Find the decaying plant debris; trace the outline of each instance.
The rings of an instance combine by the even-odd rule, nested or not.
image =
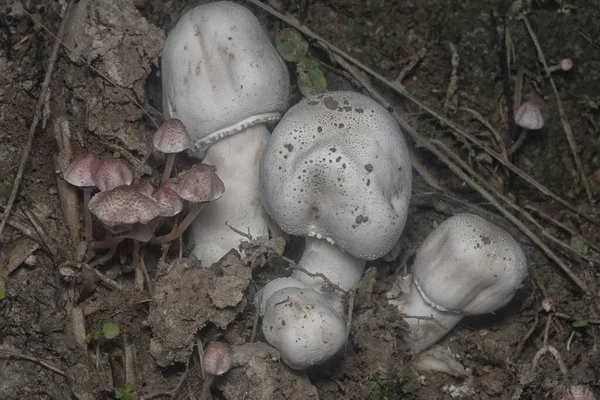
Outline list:
[[[311,55],[320,60],[330,88],[362,90],[391,110],[409,139],[417,180],[406,230],[395,251],[366,275],[354,304],[345,356],[307,373],[295,373],[280,362],[278,353],[253,334],[255,292],[271,278],[292,271],[281,242],[249,237],[240,254],[234,251],[208,270],[187,259],[181,243],[147,245],[139,255],[149,283],[140,290],[133,271],[133,244],[122,243],[117,252],[94,263],[106,251],[80,245],[80,213],[72,205],[78,195],[62,184],[61,174],[73,157],[88,152],[107,157],[118,156],[134,170],[136,180],[159,185],[164,157],[152,151],[150,138],[162,121],[158,64],[165,35],[191,2],[82,0],[74,4],[66,16],[67,1],[26,1],[0,6],[0,206],[7,226],[0,230],[0,286],[5,297],[0,300],[0,398],[110,398],[127,393],[139,399],[195,398],[202,391],[201,347],[215,338],[232,344],[233,369],[214,381],[215,392],[228,399],[393,399],[458,397],[480,399],[560,398],[573,385],[587,385],[598,394],[600,378],[599,225],[595,202],[600,186],[597,131],[600,123],[598,65],[600,13],[593,0],[583,0],[574,7],[564,2],[543,1],[490,4],[430,0],[425,2],[295,1],[241,2],[255,13],[271,35],[283,28],[293,26],[309,40]],[[420,358],[434,360],[438,373],[422,367],[400,339],[405,327],[385,296],[411,261],[417,245],[446,217],[467,210],[506,228],[524,246],[534,277],[507,307],[495,315],[465,319],[436,352]],[[529,134],[514,153],[504,138],[509,131],[507,104],[541,103],[547,125],[538,136]],[[98,359],[84,335],[108,322],[118,324],[121,333],[114,340],[102,340]],[[21,159],[25,164],[10,212],[5,212]],[[66,23],[53,68],[48,61],[62,20]],[[567,56],[575,61],[573,70],[551,72],[547,69]],[[186,170],[193,162],[178,156],[176,170]],[[41,97],[44,76],[49,75],[48,91]],[[103,239],[103,230],[96,222],[95,239]],[[33,253],[38,261],[23,263]],[[40,123],[31,124],[36,112]]]

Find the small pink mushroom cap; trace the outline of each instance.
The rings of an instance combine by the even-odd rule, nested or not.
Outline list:
[[[208,202],[216,200],[222,196],[225,190],[223,181],[217,176],[215,167],[205,164],[197,164],[189,170],[182,173],[178,178],[178,182],[176,188],[177,195],[183,199],[192,202]]]
[[[540,109],[538,105],[533,102],[528,102],[521,105],[517,111],[515,117],[515,122],[521,127],[531,130],[537,130],[541,129],[544,125],[544,118]]]
[[[161,216],[167,217],[171,217],[177,215],[182,211],[183,207],[183,202],[181,198],[174,191],[163,185],[155,192],[153,196],[157,201],[161,209]]]
[[[584,385],[573,385],[564,392],[563,400],[596,400],[596,398],[592,391],[588,387]]]
[[[112,159],[104,162],[96,172],[95,181],[97,187],[102,191],[109,190],[124,185],[130,185],[133,180],[133,175],[130,169],[122,162],[116,159]]]
[[[104,191],[97,194],[91,199],[88,206],[91,212],[104,224],[109,227],[121,225],[140,223],[145,224],[160,215],[160,206],[156,200],[139,192],[136,188],[129,186],[119,186],[110,190]]]
[[[223,375],[231,368],[232,362],[229,345],[223,342],[213,341],[205,347],[203,355],[203,364],[206,373],[212,375]]]
[[[153,140],[153,146],[159,151],[166,153],[178,153],[192,147],[193,143],[189,133],[180,119],[172,118],[165,121],[159,128],[154,135]]]
[[[571,59],[567,58],[560,60],[560,66],[563,71],[568,71],[573,68],[573,62]]]
[[[65,171],[63,177],[69,183],[77,187],[95,187],[94,177],[103,162],[91,153],[87,153],[78,157],[71,162]]]

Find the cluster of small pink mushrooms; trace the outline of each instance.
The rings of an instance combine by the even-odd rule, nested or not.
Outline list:
[[[397,122],[385,109],[369,97],[353,92],[331,92],[307,98],[288,110],[289,78],[286,66],[273,47],[255,16],[247,9],[235,3],[224,1],[197,6],[186,13],[168,35],[162,55],[163,109],[166,118],[178,118],[189,131],[193,145],[190,154],[215,167],[227,190],[220,200],[207,205],[206,210],[193,221],[189,239],[194,249],[191,254],[209,266],[245,239],[227,225],[255,236],[290,234],[305,237],[305,249],[298,265],[309,274],[296,270],[288,277],[275,279],[261,290],[262,333],[267,341],[280,351],[283,361],[293,369],[304,369],[324,362],[342,351],[347,336],[344,293],[357,287],[367,262],[380,258],[393,249],[405,227],[411,193],[412,170],[407,145]],[[451,330],[464,315],[489,313],[507,304],[527,276],[525,255],[516,241],[500,228],[477,216],[464,214],[451,217],[433,231],[418,250],[408,291],[390,300],[403,314],[410,330],[405,339],[417,350],[427,349]],[[271,134],[266,127],[280,120]]]

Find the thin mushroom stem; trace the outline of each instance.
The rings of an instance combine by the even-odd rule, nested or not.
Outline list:
[[[520,134],[517,139],[511,146],[507,151],[507,155],[509,156],[511,155],[517,150],[521,147],[527,137],[528,129],[523,128]]]
[[[189,226],[202,210],[208,203],[197,203],[187,215],[180,225],[173,228],[171,232],[163,236],[156,237],[152,238],[151,243],[154,244],[165,244],[177,238],[182,235]]]
[[[90,241],[93,240],[92,223],[92,219],[91,212],[88,207],[89,202],[91,198],[91,188],[83,188],[83,198],[84,216],[85,226],[86,240]]]
[[[203,384],[202,391],[199,397],[199,400],[208,400],[210,397],[210,388],[215,377],[215,375],[211,374],[206,374],[206,376]]]
[[[94,249],[101,249],[106,248],[111,249],[117,245],[122,241],[124,240],[124,237],[118,236],[114,236],[101,241],[96,241],[92,243],[91,248]]]
[[[167,156],[165,168],[163,174],[161,181],[161,185],[165,183],[169,178],[171,174],[171,172],[173,168],[175,157],[175,153],[168,153]]]

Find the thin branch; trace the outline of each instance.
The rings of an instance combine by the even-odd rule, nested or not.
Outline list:
[[[71,0],[68,4],[58,30],[55,42],[52,49],[43,83],[41,88],[32,122],[29,131],[27,140],[21,159],[13,185],[0,225],[0,236],[2,236],[3,231],[11,211],[19,189],[30,154],[38,123],[42,114],[46,99],[54,68],[64,31],[74,0]]]
[[[62,376],[66,377],[66,373],[62,370],[36,357],[29,355],[15,352],[6,350],[0,350],[0,357],[5,357],[10,358],[21,359],[31,361],[40,365]]]

